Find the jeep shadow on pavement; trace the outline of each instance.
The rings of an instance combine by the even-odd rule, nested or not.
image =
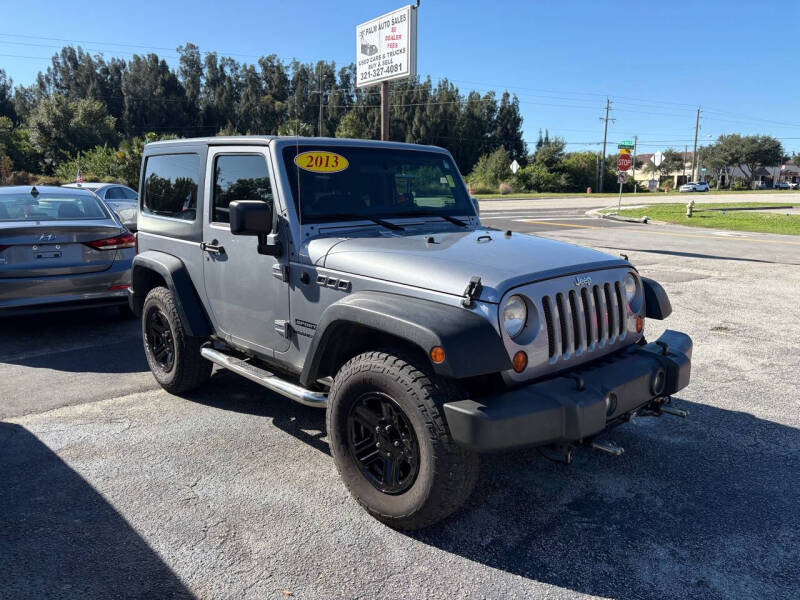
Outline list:
[[[670,395],[689,385],[692,342],[687,335],[669,329],[652,344],[643,339],[644,318],[664,319],[672,310],[662,286],[640,275],[627,260],[570,244],[486,228],[449,152],[435,147],[354,140],[249,136],[156,142],[145,147],[141,172],[138,252],[133,265],[129,305],[141,318],[145,355],[154,377],[170,393],[183,393],[207,383],[214,363],[304,405],[326,408],[331,452],[342,479],[356,500],[376,518],[400,530],[422,528],[450,515],[467,500],[478,478],[479,453],[535,445],[567,462],[581,443],[618,455],[622,450],[595,437],[636,414],[686,414],[670,405]]]

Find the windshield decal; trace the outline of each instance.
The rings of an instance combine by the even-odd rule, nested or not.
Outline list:
[[[335,153],[326,151],[308,151],[297,155],[294,159],[295,165],[304,170],[317,173],[336,173],[346,170],[349,166],[349,162],[345,157]]]

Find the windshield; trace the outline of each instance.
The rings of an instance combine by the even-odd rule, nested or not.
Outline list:
[[[475,211],[463,185],[458,171],[451,158],[441,153],[411,150],[401,150],[375,147],[371,148],[294,146],[286,146],[282,152],[293,194],[299,207],[302,223],[308,222],[356,218],[360,215],[367,217],[386,217],[410,215],[473,215]]]
[[[105,219],[109,217],[96,198],[88,193],[79,195],[62,195],[43,192],[35,197],[28,193],[12,194],[0,194],[0,221],[60,221],[94,219]]]

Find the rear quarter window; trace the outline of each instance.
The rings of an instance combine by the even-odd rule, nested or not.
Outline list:
[[[202,171],[202,161],[199,154],[178,154],[156,155],[148,157],[145,164],[144,195],[142,202],[142,212],[146,214],[175,218],[194,222],[197,215],[197,207],[198,187]]]

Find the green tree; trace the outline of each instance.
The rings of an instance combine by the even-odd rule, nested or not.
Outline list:
[[[179,63],[178,74],[179,80],[185,91],[187,108],[190,112],[191,125],[199,125],[200,99],[202,89],[203,63],[198,46],[192,43],[188,42],[186,44],[177,48],[179,56]]]
[[[313,136],[314,134],[313,129],[311,124],[303,122],[298,119],[289,119],[279,127],[278,134],[286,136]]]
[[[13,121],[16,119],[16,112],[14,106],[12,89],[13,83],[4,70],[0,68],[0,118],[6,117]]]
[[[578,191],[583,192],[589,187],[594,187],[596,178],[598,159],[597,153],[587,151],[585,152],[577,152],[566,154],[561,162],[561,168],[566,176],[569,189],[566,191]]]
[[[541,143],[537,142],[537,148],[532,161],[552,171],[556,171],[560,170],[561,163],[564,157],[566,142],[562,138],[556,137],[551,140],[548,133],[546,138],[542,139]]]
[[[764,166],[776,166],[780,163],[784,155],[784,150],[779,140],[770,136],[764,135],[742,136],[738,134],[720,135],[716,144],[724,157],[728,160],[730,165],[738,166],[744,174],[748,186],[752,188],[757,168]]]
[[[336,137],[343,138],[368,139],[373,138],[376,133],[369,129],[368,125],[360,118],[358,110],[351,110],[340,120],[335,133]]]
[[[107,113],[104,105],[96,100],[84,99],[73,101],[61,95],[41,100],[28,118],[28,126],[30,130],[30,138],[34,147],[43,157],[43,167],[48,174],[52,172],[53,167],[60,161],[95,146],[116,142],[115,119]]]
[[[151,53],[145,56],[134,55],[122,79],[122,89],[124,97],[123,126],[128,137],[150,131],[184,133],[191,124],[192,119],[185,92],[175,72],[170,69],[166,61]]]
[[[519,106],[519,101],[516,95],[511,96],[508,92],[504,92],[499,105],[493,135],[494,140],[507,149],[512,159],[524,160],[526,153],[526,146],[522,136],[522,118]]]

